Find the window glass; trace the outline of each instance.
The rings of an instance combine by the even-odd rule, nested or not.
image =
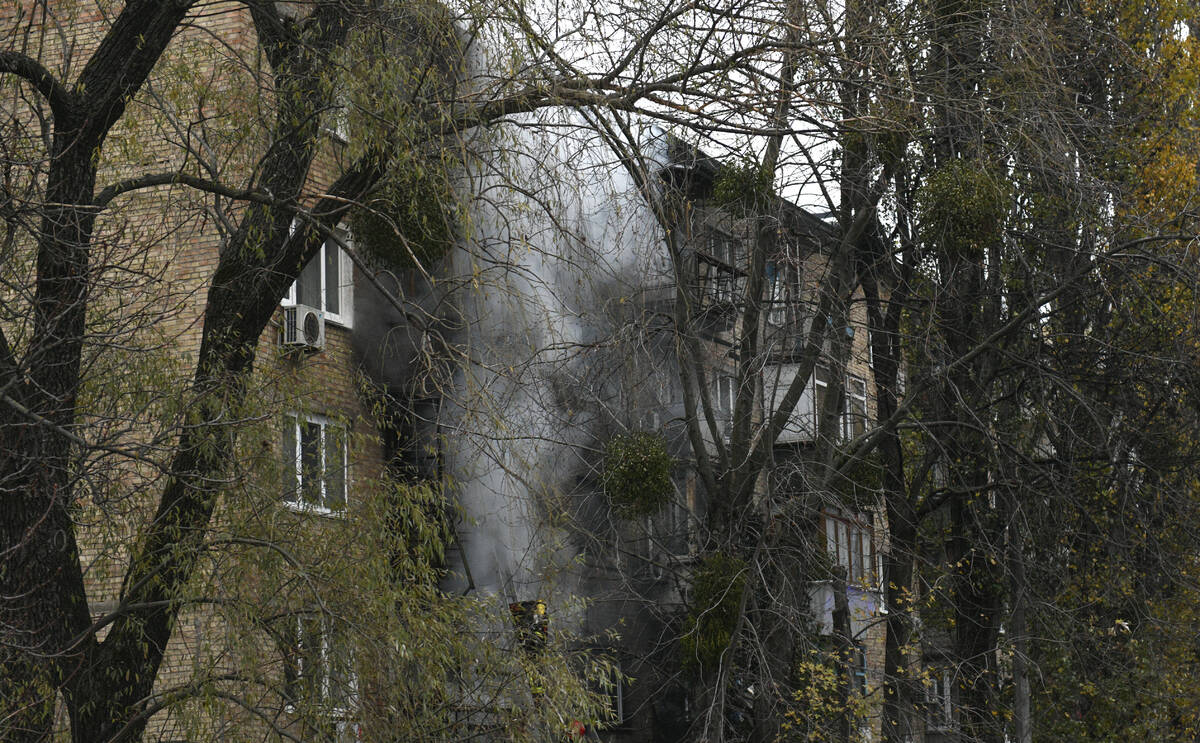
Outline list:
[[[854,583],[873,582],[876,577],[876,570],[873,545],[873,528],[869,519],[840,512],[830,512],[823,515],[827,552],[832,563],[844,569],[849,582]]]
[[[347,437],[345,427],[323,419],[290,416],[285,419],[281,446],[284,464],[283,485],[286,500],[298,506],[328,511],[339,511],[345,508],[347,496]]]
[[[770,290],[769,309],[767,315],[768,323],[777,326],[783,326],[786,322],[786,294],[785,290],[787,270],[786,266],[778,266],[773,261],[767,265],[767,279]]]
[[[319,423],[307,420],[300,423],[300,471],[301,485],[300,490],[302,503],[308,505],[323,506],[322,499],[322,482],[321,427]]]
[[[732,415],[735,405],[735,391],[734,378],[729,376],[721,376],[721,406],[723,411],[728,415]]]
[[[320,618],[306,615],[292,618],[287,639],[285,674],[285,694],[294,703],[305,701],[319,701],[322,688],[324,684],[322,663],[323,643]]]
[[[862,645],[855,643],[853,647],[853,664],[852,669],[854,690],[860,695],[866,695],[867,691],[867,661],[865,649]]]
[[[326,637],[326,663],[325,674],[327,703],[337,710],[349,710],[355,705],[356,679],[352,649],[343,633],[331,632]]]
[[[330,711],[343,712],[352,709],[356,702],[357,682],[352,648],[343,632],[338,631],[336,624],[312,613],[289,617],[284,639],[284,693],[293,704],[303,703],[328,706]]]
[[[850,376],[847,381],[847,388],[845,434],[849,438],[863,434],[866,429],[866,382],[861,378]]]
[[[832,517],[826,516],[826,550],[829,554],[829,559],[832,559],[834,564],[838,564],[838,523]]]
[[[352,272],[349,256],[341,249],[339,242],[331,239],[322,244],[315,256],[303,269],[283,301],[284,305],[301,304],[324,311],[326,320],[347,327],[351,326],[353,313]],[[334,232],[340,241],[349,244],[351,235],[345,229],[339,228]]]
[[[296,303],[318,308],[322,308],[321,261],[313,260],[308,263],[302,271],[297,281],[296,288]]]
[[[341,510],[345,505],[345,437],[343,429],[337,426],[325,426],[325,501],[324,505],[331,510]]]
[[[929,728],[937,732],[947,732],[953,728],[953,709],[952,704],[949,671],[935,667],[929,670],[926,682],[926,721]]]
[[[340,262],[341,252],[334,242],[327,242],[322,249],[325,266],[325,302],[324,309],[328,312],[340,315],[340,290],[341,286],[340,273]]]
[[[601,678],[601,687],[606,697],[606,711],[609,724],[617,725],[625,721],[625,715],[623,705],[623,682],[620,667],[615,667]]]

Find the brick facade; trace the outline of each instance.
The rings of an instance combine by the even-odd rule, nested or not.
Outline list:
[[[110,449],[137,453],[130,457],[97,453],[78,486],[76,521],[89,606],[96,621],[116,610],[131,551],[158,502],[176,426],[188,422],[188,392],[200,343],[202,315],[219,252],[242,207],[181,186],[162,186],[121,195],[99,216],[93,241],[94,309],[89,318],[88,377],[80,406],[89,437]],[[255,719],[245,706],[282,710],[280,702],[253,696],[253,676],[280,679],[283,669],[269,633],[229,625],[240,602],[266,587],[266,549],[247,548],[249,534],[294,534],[298,545],[317,543],[317,551],[302,557],[309,566],[324,548],[344,562],[352,557],[350,517],[293,513],[282,502],[280,419],[288,412],[314,413],[346,424],[351,435],[348,514],[360,507],[355,495],[369,491],[382,475],[386,461],[380,434],[364,394],[348,328],[328,325],[322,351],[285,353],[279,344],[279,315],[260,338],[245,424],[238,426],[241,455],[231,468],[229,488],[209,528],[208,545],[171,638],[154,691],[168,702],[150,720],[146,740],[186,740],[204,734],[226,740],[261,739],[264,728],[287,720]],[[262,151],[264,123],[254,95],[264,66],[243,4],[232,2],[201,4],[107,140],[98,182],[100,187],[132,176],[178,170],[198,173],[235,187],[245,182]],[[54,3],[55,16],[46,16],[46,3],[7,3],[0,15],[5,48],[30,53],[65,80],[72,81],[112,21],[101,3]],[[36,101],[10,82],[8,101],[0,106],[8,119],[8,141],[36,146]],[[242,699],[182,694],[182,704],[168,703],[171,694],[231,674],[246,675]],[[316,197],[337,176],[342,143],[329,139],[314,168],[308,191]],[[250,670],[238,665],[257,641],[262,667]]]

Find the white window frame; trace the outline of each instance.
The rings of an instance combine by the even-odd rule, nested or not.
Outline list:
[[[864,434],[870,427],[870,422],[867,405],[869,394],[866,379],[848,373],[843,380],[843,392],[842,411],[840,417],[840,434],[846,441],[855,438],[855,424],[861,424]],[[813,405],[812,410],[814,432],[819,431],[821,407],[828,385],[830,370],[818,364],[814,369],[811,380]]]
[[[349,464],[349,429],[343,423],[321,415],[292,412],[285,415],[284,425],[291,428],[293,439],[294,474],[286,481],[285,504],[296,510],[331,515],[344,513],[348,503],[350,487]],[[303,500],[304,478],[302,423],[318,424],[320,439],[318,449],[321,459],[320,495],[318,503],[310,503]],[[342,435],[342,488],[340,508],[331,508],[326,505],[331,495],[326,491],[328,482],[326,433],[329,428],[341,429]],[[285,451],[285,469],[290,461]],[[295,490],[291,489],[291,482],[295,482]]]
[[[621,727],[627,721],[624,706],[624,677],[619,662],[613,661],[611,668],[597,681],[599,687],[598,691],[607,697],[608,702],[607,707],[614,716],[610,719],[600,721],[598,727],[603,730]]]
[[[344,643],[346,678],[334,679],[338,661],[334,656],[335,649],[334,634],[330,618],[323,616],[315,619],[306,614],[296,614],[292,619],[290,640],[296,656],[289,660],[294,678],[285,679],[285,684],[295,684],[295,688],[289,691],[290,702],[289,706],[294,712],[295,702],[302,701],[295,698],[301,692],[315,693],[315,699],[305,699],[303,703],[328,705],[330,715],[339,720],[350,720],[358,705],[358,683],[355,654],[350,643]],[[319,648],[307,648],[302,644],[310,635],[306,630],[316,626],[319,621]],[[343,705],[332,705],[335,691],[334,684],[345,684]],[[312,668],[314,661],[318,667],[319,683],[318,688],[306,688],[314,674]]]
[[[305,269],[314,262],[319,268],[321,292],[320,293],[321,303],[315,308],[321,311],[327,323],[332,323],[348,329],[353,328],[353,263],[348,254],[339,247],[333,239],[326,239]],[[339,311],[331,312],[326,305],[329,289],[327,285],[326,266],[326,254],[327,250],[336,250],[339,277],[337,286]],[[282,302],[285,307],[297,305],[297,280],[289,288]],[[348,245],[353,247],[351,235],[345,226],[340,225],[333,231]],[[297,227],[293,222],[292,231]]]
[[[831,371],[819,363],[814,366],[811,376],[812,394],[812,430],[815,437],[820,431],[821,411],[825,396]]]
[[[847,375],[845,389],[845,400],[843,416],[843,434],[845,439],[850,440],[856,436],[855,428],[856,424],[861,425],[863,434],[868,428],[867,403],[868,396],[866,380],[854,375]],[[856,391],[856,387],[862,391]]]
[[[736,391],[735,376],[728,374],[718,373],[714,375],[711,401],[715,418],[720,422],[728,422],[732,420],[733,413],[736,400]]]
[[[769,309],[767,313],[767,321],[769,325],[779,328],[787,327],[788,317],[788,304],[792,298],[789,289],[790,270],[786,263],[776,263],[774,279],[771,283],[770,290]]]
[[[930,671],[925,688],[926,706],[926,725],[930,732],[943,733],[952,732],[955,727],[953,713],[950,670],[946,668],[932,667]]]
[[[875,550],[873,524],[870,517],[837,509],[826,509],[821,513],[827,553],[833,565],[845,568],[847,584],[854,586],[877,586],[880,580],[879,557]]]

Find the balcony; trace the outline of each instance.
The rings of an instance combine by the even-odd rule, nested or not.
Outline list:
[[[852,584],[847,584],[847,600],[850,617],[851,636],[857,638],[863,636],[866,629],[881,616],[886,614],[881,592],[876,589]],[[833,635],[833,613],[835,605],[835,595],[832,581],[824,580],[810,583],[810,608],[820,635]]]

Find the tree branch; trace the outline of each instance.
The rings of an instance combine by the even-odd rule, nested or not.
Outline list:
[[[250,188],[242,189],[234,188],[215,181],[179,172],[164,172],[147,174],[112,183],[99,192],[92,202],[97,209],[104,209],[115,198],[126,193],[145,188],[167,185],[183,185],[205,192],[233,199],[255,202],[266,205],[284,208],[297,208],[294,201],[275,198],[263,190]]]
[[[11,73],[29,82],[45,99],[50,106],[56,120],[69,118],[71,111],[79,104],[75,94],[37,60],[17,52],[5,51],[0,53],[0,72]]]
[[[89,139],[99,142],[124,112],[128,101],[142,85],[159,60],[181,22],[193,4],[194,0],[133,0],[127,2],[82,72],[74,88],[87,117],[84,127]]]
[[[295,34],[293,24],[280,16],[275,2],[247,2],[256,33],[259,39],[259,47],[267,57],[272,69],[277,70],[285,63],[290,49],[294,46]]]

